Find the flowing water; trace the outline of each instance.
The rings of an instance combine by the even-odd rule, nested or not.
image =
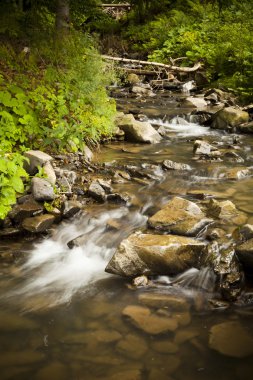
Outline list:
[[[234,137],[199,125],[183,115],[183,111],[177,116],[177,110],[170,110],[166,114],[152,116],[152,123],[165,129],[167,137],[159,144],[149,146],[126,143],[111,143],[103,147],[96,157],[97,161],[120,165],[136,165],[150,174],[147,184],[136,181],[114,184],[115,191],[131,193],[131,202],[124,206],[108,204],[87,206],[86,211],[73,219],[58,226],[50,238],[42,238],[34,244],[26,240],[0,241],[1,267],[0,287],[1,291],[0,330],[0,379],[93,380],[97,379],[148,380],[189,380],[193,379],[210,380],[218,377],[223,380],[252,380],[253,372],[252,355],[247,346],[250,342],[243,335],[253,336],[253,305],[242,306],[238,303],[228,308],[222,302],[215,303],[214,285],[215,281],[213,273],[207,268],[198,269],[194,268],[176,277],[161,276],[153,279],[153,287],[134,289],[128,280],[104,273],[104,268],[121,240],[136,230],[146,230],[147,217],[155,212],[174,195],[186,196],[194,201],[194,191],[214,193],[217,199],[231,199],[239,209],[247,214],[247,223],[253,223],[252,191],[253,187],[252,176],[239,181],[225,180],[226,169],[235,167],[234,162],[200,162],[193,160],[192,148],[194,139],[204,136],[211,142],[217,142],[223,150],[233,143]],[[150,306],[154,315],[174,319],[177,327],[161,334],[152,334],[134,326],[121,314],[128,305]],[[220,345],[220,350],[229,351],[231,346],[237,346],[232,356],[213,350],[210,346],[210,332],[213,326],[221,324],[226,332]],[[253,138],[241,136],[241,144],[234,148],[246,161],[235,166],[253,166]],[[193,167],[190,172],[163,171],[158,164],[166,159],[189,164]],[[161,295],[171,296],[171,301],[165,306],[156,301],[152,306],[149,300]],[[82,246],[68,249],[67,242],[83,234]],[[232,224],[224,227],[229,235],[234,228]],[[13,261],[4,260],[8,252],[12,252]],[[210,299],[216,305],[216,309],[210,308]],[[245,297],[251,300],[250,290]],[[180,303],[172,302],[176,298]]]

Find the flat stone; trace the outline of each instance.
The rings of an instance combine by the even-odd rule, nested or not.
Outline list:
[[[43,213],[43,209],[42,205],[33,200],[30,200],[25,203],[21,204],[16,204],[9,213],[8,215],[15,223],[19,223],[23,221],[25,218],[38,215],[42,213]]]
[[[189,310],[190,306],[187,300],[186,299],[181,297],[168,294],[156,293],[150,292],[141,293],[138,297],[139,302],[149,307],[158,308],[162,308],[166,307],[169,311],[185,311]]]
[[[5,311],[0,311],[0,330],[9,331],[7,332],[13,331],[13,332],[21,330],[34,330],[39,328],[39,326],[36,322],[32,320],[27,317],[20,315],[16,313],[12,313]]]
[[[245,328],[237,321],[232,321],[214,325],[210,330],[209,343],[209,347],[215,350],[224,355],[236,358],[242,358],[253,355],[253,338]]]
[[[173,342],[167,340],[165,341],[157,341],[153,343],[152,343],[151,347],[154,351],[165,354],[173,354],[177,353],[179,349],[178,345],[177,345]]]
[[[192,170],[191,166],[186,164],[180,163],[175,162],[170,160],[164,160],[162,164],[163,168],[167,169],[168,170]]]
[[[173,235],[156,235],[136,233],[122,241],[106,268],[106,272],[129,277],[135,277],[144,274],[148,274],[152,275],[159,274],[174,274],[183,272],[185,270],[198,265],[199,258],[204,251],[205,243],[191,238]]]
[[[34,380],[38,380],[53,379],[57,380],[58,379],[65,380],[69,380],[68,367],[59,362],[55,361],[49,364],[44,366],[40,369],[38,371],[34,376]]]
[[[39,166],[42,167],[48,162],[52,161],[53,159],[51,156],[41,151],[37,150],[31,150],[24,153],[24,156],[29,159],[29,163],[27,162],[25,162],[24,166],[26,171],[31,175],[33,175],[37,173],[38,172],[38,168]]]
[[[158,230],[170,232],[175,234],[189,236],[194,236],[206,226],[212,222],[212,219],[206,217],[202,211],[199,206],[192,202],[179,197],[175,197],[170,201],[159,211],[148,220],[149,226],[153,228]]]
[[[142,380],[142,371],[138,369],[128,369],[130,370],[120,371],[119,372],[112,374],[112,375],[105,378],[104,376],[103,379],[108,380]],[[100,379],[102,380],[102,378]]]
[[[199,334],[200,333],[196,330],[187,328],[188,329],[181,329],[176,332],[174,339],[174,343],[177,345],[179,345],[184,343],[198,336]]]
[[[44,215],[40,215],[35,217],[27,218],[22,222],[22,228],[30,232],[35,233],[39,233],[44,232],[51,227],[55,220],[55,218],[53,215],[45,214]]]
[[[177,320],[170,318],[161,317],[156,314],[152,314],[150,309],[140,306],[132,305],[128,305],[122,312],[123,316],[129,317],[132,324],[146,333],[154,335],[161,334],[165,333],[169,331],[175,331],[178,326]]]
[[[55,199],[55,195],[53,187],[48,181],[42,178],[34,177],[31,182],[32,188],[32,192],[33,196],[36,201],[51,201]]]
[[[137,336],[133,334],[127,334],[124,339],[120,340],[116,345],[116,349],[120,352],[131,358],[138,359],[142,357],[148,350],[148,346],[144,338]]]

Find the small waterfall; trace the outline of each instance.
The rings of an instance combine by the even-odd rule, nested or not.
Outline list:
[[[4,298],[11,298],[17,305],[21,297],[26,310],[34,310],[46,307],[50,307],[69,302],[74,294],[80,290],[84,291],[88,290],[88,286],[110,275],[104,272],[107,263],[121,240],[127,236],[134,230],[146,224],[147,218],[138,212],[134,212],[125,207],[121,207],[115,210],[98,213],[98,215],[93,216],[85,215],[76,220],[61,226],[53,237],[45,240],[41,243],[36,245],[31,253],[29,258],[21,269],[24,278],[17,288],[7,294]],[[81,235],[82,237],[82,244],[69,249],[66,243]],[[119,230],[108,227],[110,220],[115,220],[119,225]]]
[[[167,134],[172,133],[178,137],[182,138],[195,137],[209,135],[217,135],[217,131],[213,130],[212,131],[209,127],[201,126],[200,124],[192,122],[187,121],[184,117],[180,116],[176,116],[171,119],[172,120],[167,121],[163,119],[149,119],[149,122],[154,125],[157,126],[162,127],[164,131],[165,130]]]
[[[190,94],[190,91],[195,88],[196,85],[194,80],[190,80],[192,81],[189,81],[183,84],[182,87],[182,92],[185,94]]]

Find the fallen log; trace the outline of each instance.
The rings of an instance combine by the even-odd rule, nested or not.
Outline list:
[[[192,67],[180,67],[172,65],[164,64],[156,62],[153,62],[138,60],[123,58],[110,56],[106,55],[102,55],[102,58],[106,60],[110,60],[119,62],[135,64],[148,66],[159,67],[164,69],[165,70],[175,71],[180,72],[187,73],[194,72],[198,70],[202,67],[202,63],[198,62]]]

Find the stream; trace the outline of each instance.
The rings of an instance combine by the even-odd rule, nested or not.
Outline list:
[[[253,224],[253,205],[252,200],[253,176],[235,181],[224,178],[227,168],[253,166],[253,137],[242,134],[235,150],[244,159],[243,163],[213,161],[201,162],[193,159],[193,142],[198,138],[203,138],[212,144],[217,142],[221,149],[234,144],[235,136],[199,125],[193,117],[185,116],[189,110],[175,108],[175,100],[165,93],[160,100],[140,103],[135,99],[118,99],[119,109],[146,115],[153,125],[162,126],[167,136],[159,143],[151,145],[117,142],[106,143],[96,154],[95,161],[109,165],[138,165],[151,170],[148,182],[129,181],[113,184],[114,191],[128,193],[132,200],[125,205],[117,205],[108,203],[87,205],[85,212],[58,226],[51,237],[40,238],[34,243],[26,239],[0,240],[1,257],[11,251],[15,261],[2,260],[0,264],[0,303],[0,376],[1,380],[59,380],[164,380],[212,380],[218,377],[222,380],[251,380],[253,372],[253,357],[247,346],[247,336],[253,336],[253,304],[243,305],[238,302],[229,307],[221,302],[217,307],[210,307],[208,300],[215,299],[212,276],[208,270],[199,270],[194,268],[175,278],[166,276],[154,278],[152,287],[133,288],[129,280],[108,274],[104,270],[120,242],[134,231],[147,231],[147,219],[162,207],[173,196],[177,195],[195,201],[197,192],[208,192],[220,200],[230,199],[247,217],[247,223]],[[177,321],[176,328],[161,334],[151,334],[135,326],[124,317],[123,309],[130,305],[153,307],[157,314]],[[192,171],[166,171],[150,166],[160,164],[166,159],[191,165]],[[213,349],[209,337],[214,328],[226,331],[222,339],[220,351]],[[68,248],[67,243],[81,234],[87,236],[80,247]],[[159,295],[166,295],[171,300],[164,306],[159,300]],[[223,227],[228,235],[232,233],[235,226],[228,225]],[[243,297],[253,299],[250,287]],[[232,345],[234,350],[232,355],[224,354]],[[173,302],[176,297],[180,302]]]

